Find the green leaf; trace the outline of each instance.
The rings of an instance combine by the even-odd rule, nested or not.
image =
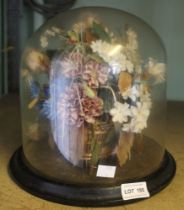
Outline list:
[[[87,57],[91,59],[97,61],[95,62],[101,63],[103,61],[102,58],[100,58],[97,54],[93,53],[94,54],[89,54]]]
[[[95,22],[93,22],[93,26],[91,30],[92,30],[92,34],[93,33],[99,37],[101,39],[105,41],[110,42],[111,40],[109,34],[105,31],[104,27],[100,24]]]
[[[73,31],[68,31],[68,33],[67,33],[69,37],[72,41],[79,41],[79,37],[77,33]]]
[[[96,96],[95,92],[86,84],[83,85],[85,94],[90,98],[95,98]]]

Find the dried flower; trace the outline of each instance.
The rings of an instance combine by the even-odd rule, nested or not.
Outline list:
[[[124,92],[131,87],[132,83],[132,77],[129,73],[125,72],[121,72],[119,76],[118,85],[120,92],[122,93]]]
[[[61,32],[61,29],[57,27],[54,26],[50,29],[52,29],[52,31],[58,34]]]
[[[128,89],[126,92],[122,93],[122,95],[124,99],[128,99],[129,98],[135,102],[136,102],[136,104],[130,107],[131,112],[131,116],[130,121],[122,126],[122,130],[128,132],[141,133],[142,130],[147,127],[147,121],[150,114],[150,110],[152,105],[151,99],[151,95],[149,92],[146,84],[137,84]]]
[[[151,94],[150,94],[146,85],[141,84],[140,87],[140,101],[143,105],[145,107],[150,110],[152,106]]]
[[[155,82],[156,83],[162,83],[165,79],[165,64],[163,63],[157,63],[154,59],[150,58],[147,66],[148,70],[148,72],[153,78],[154,76]]]
[[[139,64],[137,67],[136,65],[135,71],[139,74],[143,73],[141,72],[143,71],[141,66]]]
[[[147,127],[147,121],[150,114],[150,109],[143,103],[137,102],[136,106],[133,106],[129,109],[131,109],[131,121],[128,123],[123,125],[122,130],[128,132],[141,133],[143,129]]]
[[[66,124],[73,125],[80,127],[84,120],[82,116],[80,116],[81,110],[80,104],[79,97],[81,94],[79,87],[77,84],[73,84],[72,86],[67,89],[65,93],[61,96],[57,103],[58,116],[61,120],[61,123],[65,122]],[[80,92],[78,96],[77,91],[80,91]]]
[[[49,60],[48,56],[36,50],[32,49],[33,50],[28,51],[26,59],[26,63],[30,70],[35,72],[36,71],[48,71],[49,69],[50,64],[50,60]]]
[[[111,113],[113,122],[116,122],[123,123],[128,121],[128,117],[131,116],[130,107],[130,105],[126,103],[115,102],[114,106],[115,107],[110,110],[110,115]]]
[[[95,97],[91,98],[84,94],[82,87],[83,86],[76,83],[73,84],[73,85],[69,87],[66,91],[61,97],[61,98],[58,102],[57,108],[60,118],[64,120],[64,122],[70,125],[75,125],[78,127],[80,127],[84,121],[84,120],[89,123],[94,123],[97,117],[101,115],[103,110],[103,102],[99,97]]]
[[[86,24],[88,28],[93,26],[94,21],[95,23],[99,23],[99,22],[95,17],[91,16],[86,19]]]
[[[90,61],[86,63],[84,67],[84,71],[82,75],[83,78],[87,83],[90,87],[97,88],[101,85],[105,84],[108,78],[108,69],[107,65],[106,65],[99,63],[96,62],[92,60],[90,60]]]
[[[83,54],[82,54],[79,52],[72,52],[74,53],[70,53],[62,59],[59,63],[60,69],[61,67],[62,72],[66,77],[73,78],[78,76],[82,74],[84,66],[84,62],[85,58],[84,58]]]
[[[96,23],[97,21],[97,20],[93,18],[95,17],[90,16],[92,17],[88,17],[85,21],[81,22],[79,22],[73,25],[73,29],[76,33],[80,33],[79,34],[83,32],[87,29],[91,28],[95,20]]]
[[[46,48],[48,45],[48,40],[46,36],[41,36],[40,39],[40,43],[42,48]]]
[[[133,118],[132,119],[132,123],[134,124],[133,131],[133,132],[138,133],[140,133],[143,129],[147,127],[147,121],[150,113],[150,109],[146,106],[144,105],[146,104],[137,103],[136,107],[132,107],[132,110],[131,108]]]
[[[127,50],[134,51],[138,49],[138,45],[137,36],[136,32],[134,31],[130,28],[129,28],[126,33],[127,35],[128,43],[127,41],[126,48],[129,49]]]
[[[115,102],[113,109],[109,104],[107,109],[112,117],[112,121],[121,124],[123,131],[129,132],[140,133],[143,129],[147,127],[147,121],[150,114],[152,103],[147,81],[153,78],[156,84],[165,81],[165,65],[162,63],[157,63],[154,59],[150,58],[145,71],[142,70],[142,62],[138,50],[138,42],[136,32],[130,28],[126,32],[126,36],[123,43],[118,43],[111,31],[93,17],[87,19],[74,25],[73,28],[65,33],[68,44],[72,44],[72,52],[69,47],[56,61],[54,64],[55,69],[51,72],[51,78],[54,78],[51,83],[50,88],[53,93],[55,87],[57,91],[57,96],[54,102],[51,93],[51,98],[42,104],[41,112],[46,116],[53,115],[61,119],[61,123],[79,127],[85,122],[90,123],[95,123],[97,118],[103,114],[103,108],[107,102],[98,97],[98,88],[104,88],[109,89]],[[35,71],[48,71],[49,60],[43,53],[33,50],[29,52],[26,61],[30,70]],[[48,47],[48,37],[62,33],[61,29],[52,26],[51,29],[46,30],[44,34],[40,39],[43,48]],[[117,91],[116,83],[117,79],[122,102],[118,102],[114,90]],[[38,92],[36,88],[33,92],[35,96],[32,104],[36,103],[38,99]],[[108,80],[108,75],[112,80],[112,87]],[[51,110],[52,104],[55,111]],[[106,99],[105,96],[100,96]],[[44,92],[41,88],[40,91]]]
[[[93,40],[94,42],[97,38],[88,28],[85,32],[84,36],[85,36],[84,40],[86,41],[84,42],[91,43]]]
[[[106,63],[108,63],[113,74],[118,74],[122,71],[127,71],[131,73],[133,72],[134,68],[133,63],[129,60],[128,60],[126,56],[123,52],[124,47],[123,45],[111,44],[107,42],[100,40],[96,40],[98,41],[93,41],[91,45],[90,45],[93,51],[94,52],[98,54]]]
[[[102,99],[98,98],[100,97],[90,98],[86,96],[83,96],[81,100],[82,108],[82,112],[81,114],[84,118],[86,122],[91,123],[95,123],[95,118],[100,116],[102,114],[103,108],[103,103]]]
[[[77,23],[73,25],[73,29],[75,32],[80,34],[82,32],[86,29],[86,26],[84,22],[81,22]]]
[[[55,36],[56,35],[54,31],[48,29],[48,30],[45,31],[45,34],[49,36]]]
[[[126,70],[130,73],[132,73],[134,71],[134,67],[133,63],[129,60],[127,58],[126,63]]]
[[[138,90],[136,85],[132,85],[134,86],[128,88],[128,89],[125,90],[127,91],[121,92],[121,94],[123,98],[123,99],[127,100],[129,98],[133,101],[139,100],[137,99],[140,97],[140,93],[139,90]]]

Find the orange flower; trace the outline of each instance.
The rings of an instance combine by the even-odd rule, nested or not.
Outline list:
[[[119,76],[118,85],[120,92],[124,92],[125,91],[130,87],[131,87],[132,83],[132,77],[129,73],[125,72],[121,72]]]
[[[88,28],[85,32],[85,40],[87,43],[91,43],[93,41],[97,40],[97,37],[93,34],[91,32]]]

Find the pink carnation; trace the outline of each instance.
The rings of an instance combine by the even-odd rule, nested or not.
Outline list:
[[[80,127],[84,120],[85,119],[81,116],[80,115],[80,105],[77,93],[77,89],[79,89],[79,86],[76,84],[74,84],[70,87],[69,87],[67,91],[62,95],[61,100],[58,101],[58,107],[59,113],[58,113],[60,118],[66,122],[64,123],[71,125],[75,125],[78,127]]]
[[[101,85],[105,84],[108,78],[108,67],[106,65],[102,64],[96,62],[91,60],[92,61],[87,62],[84,67],[84,71],[82,76],[85,81],[87,81],[87,82],[89,86],[94,88],[98,88],[101,83]]]
[[[86,96],[84,96],[81,100],[82,105],[83,109],[83,113],[82,114],[85,120],[89,123],[95,123],[95,118],[100,116],[102,113],[103,107],[103,103],[102,99],[98,98],[100,97],[90,98]]]
[[[84,62],[85,60],[83,54],[82,54],[79,52],[75,52],[71,53],[64,57],[62,61],[60,63],[62,71],[65,76],[70,78],[74,78],[82,74],[83,70]]]
[[[89,123],[95,123],[95,119],[101,115],[103,110],[103,101],[99,97],[91,98],[85,95],[80,84],[78,84],[74,83],[62,96],[58,103],[58,115],[61,119],[63,121],[67,124],[71,125],[75,125],[79,128],[84,122],[85,121]]]

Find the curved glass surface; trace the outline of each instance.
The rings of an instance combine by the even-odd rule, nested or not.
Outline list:
[[[128,180],[144,177],[154,172],[160,166],[165,150],[163,146],[165,126],[165,105],[166,101],[165,88],[165,51],[157,34],[145,23],[136,17],[124,12],[113,9],[92,7],[72,10],[58,15],[43,25],[31,38],[23,54],[21,72],[22,129],[24,154],[28,163],[35,172],[50,179],[73,184],[112,185]],[[114,178],[107,178],[97,174],[99,165],[116,166],[116,172]]]

